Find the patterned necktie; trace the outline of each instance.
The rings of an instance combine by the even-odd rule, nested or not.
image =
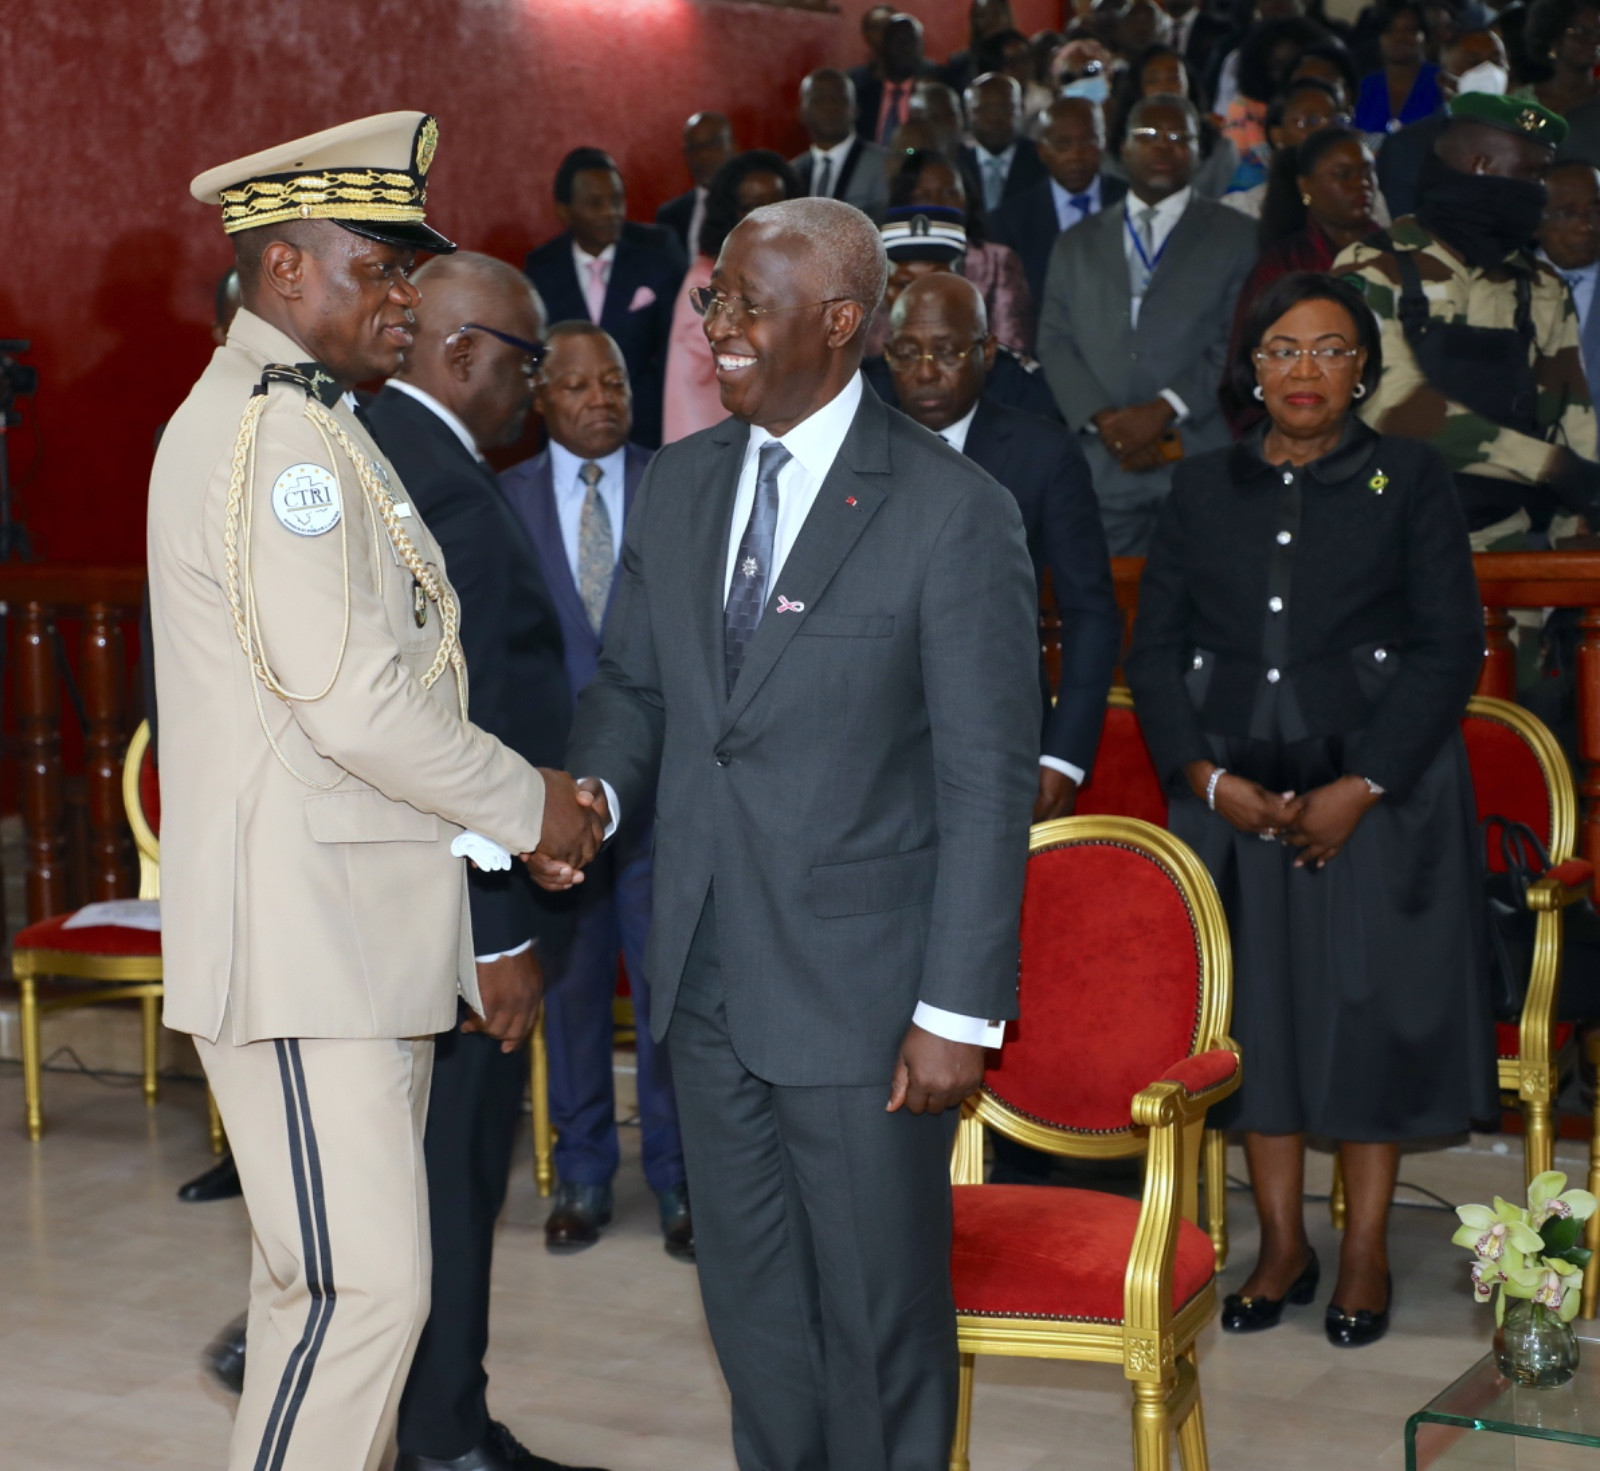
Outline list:
[[[1135,225],[1139,243],[1143,249],[1143,255],[1136,250],[1130,263],[1130,283],[1132,294],[1135,298],[1142,298],[1148,287],[1152,274],[1155,254],[1153,228],[1157,210],[1153,205],[1141,209],[1136,216]]]
[[[822,156],[814,173],[812,193],[812,197],[831,197],[833,160],[829,157]]]
[[[597,257],[585,262],[589,278],[584,288],[584,292],[589,313],[592,322],[599,324],[603,309],[607,286],[607,262]]]
[[[727,691],[730,697],[734,691],[748,645],[759,625],[768,593],[779,502],[778,475],[792,455],[781,443],[773,439],[760,448],[757,484],[749,520],[739,546],[731,585],[725,607],[724,644]]]
[[[578,546],[578,590],[590,622],[597,635],[602,631],[615,566],[615,549],[609,511],[598,490],[604,473],[597,463],[588,461],[581,467],[580,478],[586,487],[580,516]]]

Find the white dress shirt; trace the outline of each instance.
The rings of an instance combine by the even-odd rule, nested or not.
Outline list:
[[[839,198],[840,179],[847,159],[855,141],[853,135],[831,148],[825,149],[812,145],[810,149],[811,161],[811,194],[816,195],[816,185],[820,178],[824,160],[828,161],[829,186],[826,197]]]
[[[603,283],[608,288],[616,251],[615,245],[609,245],[597,255],[592,255],[584,250],[574,241],[572,247],[573,260],[581,292],[584,296],[587,305],[589,284],[591,279],[589,265],[596,260],[605,264],[601,277]],[[595,319],[598,326],[598,314]]]
[[[1098,213],[1103,207],[1100,176],[1096,175],[1089,187],[1082,192],[1090,201],[1087,213],[1081,213],[1071,201],[1076,197],[1052,178],[1050,184],[1059,230],[1064,231],[1092,215]]]
[[[1151,222],[1151,244],[1148,250],[1150,263],[1157,262],[1167,241],[1192,199],[1192,189],[1188,185],[1154,205],[1155,215]],[[1143,265],[1135,240],[1138,216],[1148,207],[1130,191],[1125,197],[1124,204],[1127,224],[1124,230],[1124,250],[1131,279],[1135,263]],[[1173,407],[1178,424],[1189,417],[1187,405],[1172,389],[1162,389],[1160,395]],[[1132,324],[1137,328],[1143,295],[1131,296],[1130,305]]]
[[[549,445],[553,487],[564,552],[575,583],[579,577],[579,548],[582,508],[588,489],[580,476],[581,468],[589,462],[552,440]],[[615,560],[620,561],[625,514],[625,482],[626,448],[621,446],[613,453],[595,461],[603,473],[596,489],[610,519]]]
[[[446,424],[475,459],[481,459],[477,446],[470,432],[458,416],[430,394],[401,379],[389,379],[387,384],[425,406]],[[505,951],[489,954],[475,955],[477,963],[482,964],[517,955],[529,950],[534,943],[531,938]]]
[[[791,456],[777,476],[779,505],[774,537],[771,574],[767,586],[768,596],[781,591],[781,572],[856,414],[865,385],[858,372],[835,398],[779,439]],[[752,424],[736,491],[725,568],[725,591],[731,587],[740,543],[754,503],[761,447],[775,437]],[[934,1007],[919,1000],[911,1021],[924,1030],[947,1039],[995,1048],[1003,1042],[1004,1025]]]
[[[960,453],[965,453],[965,444],[978,407],[978,403],[961,419],[936,433]],[[1040,764],[1068,776],[1076,784],[1081,786],[1085,776],[1084,770],[1074,764],[1052,756],[1041,755]]]
[[[1008,178],[1017,150],[1017,146],[1014,142],[1001,153],[993,154],[980,144],[973,144],[980,179],[983,185],[986,209],[995,209],[1003,199],[1005,183]],[[997,183],[993,182],[992,169],[999,179]]]

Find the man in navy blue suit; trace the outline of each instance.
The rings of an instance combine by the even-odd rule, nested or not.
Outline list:
[[[1121,637],[1121,624],[1090,470],[1074,435],[1062,425],[1004,405],[984,395],[985,377],[994,359],[996,340],[988,331],[983,297],[967,279],[948,272],[919,277],[902,291],[891,314],[891,334],[885,354],[902,410],[983,468],[1013,494],[1022,512],[1028,547],[1040,584],[1048,570],[1061,622],[1061,660],[1058,700],[1051,708],[1042,658],[1039,678],[1046,687],[1038,788],[1034,822],[1072,814],[1079,788],[1092,768]]]
[[[650,916],[652,813],[624,813],[622,828],[590,869],[578,895],[577,933],[563,960],[551,970],[545,1004],[552,1121],[557,1131],[556,1162],[560,1185],[546,1228],[547,1246],[558,1251],[591,1246],[611,1216],[618,1147],[614,1091],[612,1008],[619,950],[625,959],[636,1016],[637,1080],[644,1172],[658,1200],[666,1249],[675,1256],[692,1259],[694,1241],[668,1056],[653,1043],[649,1026],[650,992],[642,961]],[[594,678],[624,527],[650,455],[628,440],[632,420],[628,378],[622,355],[612,338],[588,321],[568,321],[551,329],[535,395],[550,441],[546,451],[502,474],[501,487],[534,541],[564,632],[567,671],[574,697]]]
[[[625,186],[615,161],[601,150],[581,147],[568,154],[557,170],[554,186],[557,213],[566,229],[527,256],[524,269],[540,294],[553,321],[586,320],[606,329],[622,352],[634,393],[634,441],[652,449],[660,445],[663,376],[676,296],[686,270],[686,260],[669,229],[625,222]]]

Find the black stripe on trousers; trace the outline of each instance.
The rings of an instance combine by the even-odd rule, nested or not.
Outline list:
[[[298,1043],[293,1039],[275,1039],[284,1097],[291,1166],[302,1240],[302,1253],[310,1304],[306,1325],[285,1367],[255,1462],[255,1471],[279,1471],[286,1456],[298,1412],[302,1403],[335,1306],[335,1294],[320,1159]]]

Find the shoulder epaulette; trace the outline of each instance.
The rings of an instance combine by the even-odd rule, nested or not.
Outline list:
[[[308,397],[316,398],[325,407],[331,408],[344,393],[338,383],[320,363],[311,362],[292,365],[273,363],[266,366],[258,383],[252,391],[253,395],[265,395],[272,383],[282,383],[300,388]]]

